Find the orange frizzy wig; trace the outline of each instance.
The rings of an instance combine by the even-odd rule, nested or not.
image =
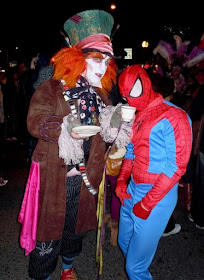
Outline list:
[[[58,79],[63,79],[68,87],[72,88],[76,86],[76,81],[80,76],[86,69],[86,63],[85,58],[92,58],[90,57],[99,58],[103,58],[102,54],[98,52],[89,52],[85,54],[82,53],[81,49],[77,49],[74,45],[70,48],[66,48],[68,47],[63,48],[58,52],[55,55],[52,59],[54,63],[54,72],[53,79],[60,80]],[[109,93],[113,86],[116,82],[116,73],[117,67],[115,63],[114,59],[110,58],[110,62],[108,66],[105,74],[101,80],[102,87],[102,91],[107,94]]]

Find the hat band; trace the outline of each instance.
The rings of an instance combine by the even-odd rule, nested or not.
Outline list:
[[[112,44],[110,40],[109,36],[105,35],[107,34],[98,33],[85,38],[80,41],[76,46],[77,48],[84,49],[94,49],[98,50],[103,53],[110,53],[112,56],[113,54],[113,49]]]

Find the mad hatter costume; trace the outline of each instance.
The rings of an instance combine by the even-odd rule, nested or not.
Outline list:
[[[89,10],[77,14],[68,19],[64,25],[72,46],[61,50],[54,56],[54,73],[53,78],[42,83],[36,90],[31,101],[27,119],[27,124],[30,134],[39,139],[33,154],[31,169],[18,221],[22,223],[22,228],[20,240],[21,246],[26,249],[26,254],[30,253],[29,274],[32,279],[38,280],[49,279],[56,266],[59,254],[63,257],[62,274],[61,279],[76,279],[72,269],[72,262],[82,249],[82,239],[84,232],[96,228],[97,224],[96,215],[96,200],[94,194],[96,194],[101,181],[104,168],[104,157],[106,145],[99,133],[87,139],[71,131],[73,127],[83,125],[99,126],[98,117],[104,106],[112,104],[107,95],[116,80],[115,66],[112,45],[109,37],[113,24],[113,19],[111,15],[101,10]]]

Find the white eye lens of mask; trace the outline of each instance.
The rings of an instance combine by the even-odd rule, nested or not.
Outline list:
[[[135,97],[135,98],[140,96],[142,93],[142,84],[140,79],[138,78],[132,89],[130,93],[130,97]]]

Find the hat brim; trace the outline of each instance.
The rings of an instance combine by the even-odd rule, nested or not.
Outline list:
[[[121,56],[115,56],[108,52],[103,52],[97,49],[93,48],[85,48],[80,50],[84,53],[91,52],[98,52],[106,55],[111,57],[112,58],[116,59],[120,59],[123,57]]]

